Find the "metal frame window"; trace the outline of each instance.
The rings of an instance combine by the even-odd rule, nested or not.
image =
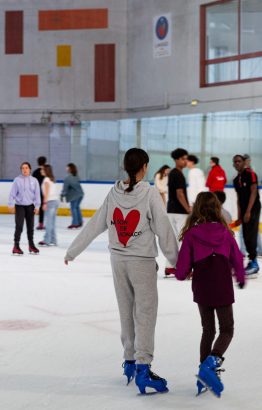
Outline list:
[[[200,6],[200,87],[206,87],[256,81],[262,81],[262,27],[261,23],[262,11],[262,1],[256,0],[220,0]]]

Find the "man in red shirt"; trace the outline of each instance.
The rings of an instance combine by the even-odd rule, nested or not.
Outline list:
[[[206,186],[210,189],[208,190],[212,192],[217,191],[224,191],[224,187],[227,181],[226,175],[224,170],[223,169],[219,164],[219,158],[217,157],[211,157],[210,159],[210,163],[211,169],[209,173],[206,182]]]

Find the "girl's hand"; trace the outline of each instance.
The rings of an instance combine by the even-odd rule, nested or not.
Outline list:
[[[45,211],[47,210],[47,205],[45,202],[42,206],[42,210]]]

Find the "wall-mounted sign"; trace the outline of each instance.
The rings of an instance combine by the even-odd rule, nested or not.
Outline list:
[[[171,41],[172,37],[171,26],[171,13],[164,14],[166,15],[156,16],[153,20],[153,54],[154,58],[157,58],[171,56]]]

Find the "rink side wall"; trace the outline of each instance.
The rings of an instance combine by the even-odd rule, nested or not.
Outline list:
[[[92,216],[95,212],[102,204],[106,196],[109,192],[112,187],[113,187],[113,183],[94,182],[82,182],[81,184],[85,194],[83,200],[81,204],[81,208],[84,216],[88,217]],[[12,181],[0,181],[0,213],[8,213],[8,197],[11,189]],[[237,216],[236,195],[234,188],[229,185],[225,190],[227,198],[225,205],[225,207],[231,214],[234,220]],[[64,202],[60,202],[58,211],[58,215],[70,215],[70,207],[68,203]],[[58,188],[58,192],[61,192],[63,183],[61,182],[57,182]],[[261,200],[262,202],[262,188],[259,189]],[[260,219],[262,223],[262,213]]]

